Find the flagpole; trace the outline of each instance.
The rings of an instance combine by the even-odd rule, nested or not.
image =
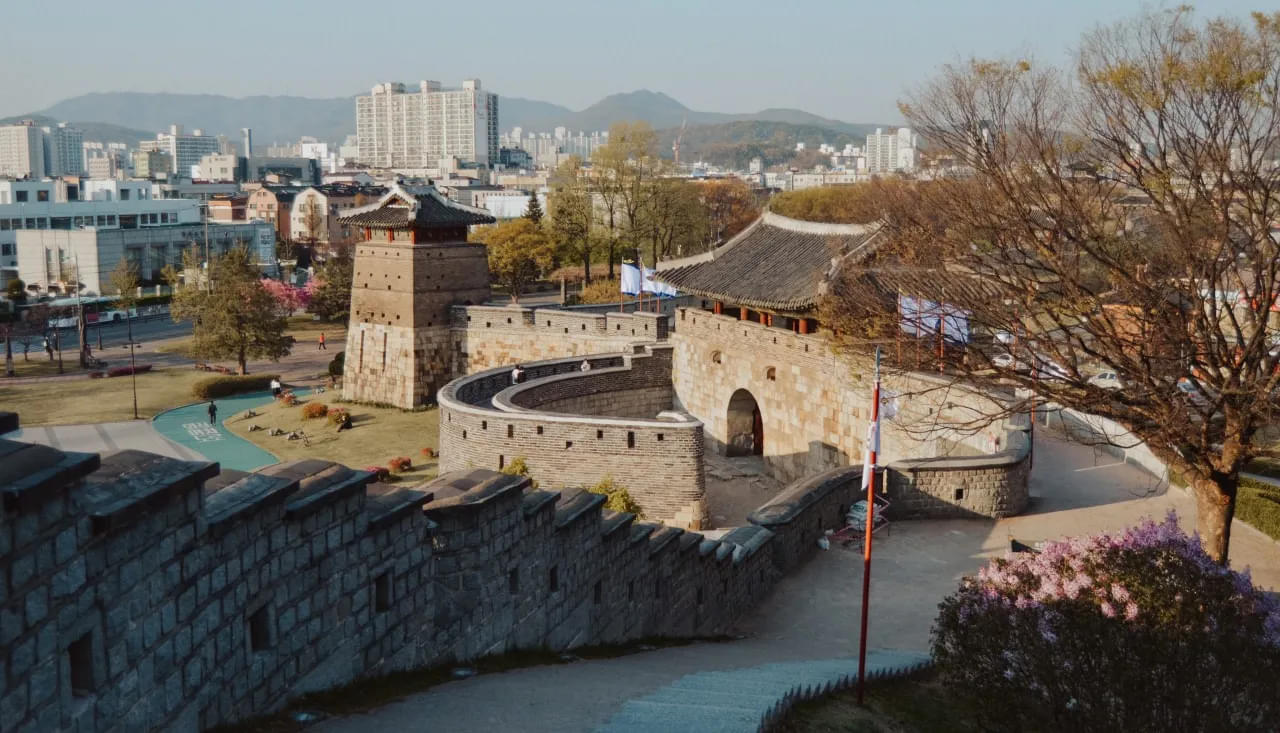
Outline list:
[[[864,544],[864,565],[863,572],[857,693],[857,705],[863,705],[865,680],[865,668],[868,626],[870,581],[872,550],[872,535],[874,524],[875,471],[880,434],[880,369],[881,349],[877,345],[875,353],[875,375],[872,410],[873,437],[868,448],[869,458],[867,462],[870,466],[864,466],[864,472],[869,469],[871,473],[867,480],[867,505]]]

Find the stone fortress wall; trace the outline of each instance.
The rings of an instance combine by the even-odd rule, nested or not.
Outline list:
[[[459,376],[485,369],[553,358],[629,351],[631,344],[667,340],[669,315],[664,313],[633,312],[627,313],[552,308],[534,309],[513,305],[509,306],[456,306],[452,310],[453,375]]]
[[[276,710],[298,695],[396,671],[526,648],[562,649],[658,636],[685,637],[719,635],[770,591],[777,579],[813,550],[822,528],[836,523],[858,491],[860,468],[849,468],[805,481],[778,496],[746,525],[715,540],[600,509],[605,497],[534,490],[527,479],[482,471],[445,476],[419,490],[370,483],[370,474],[320,460],[291,462],[248,474],[129,450],[102,457],[0,439],[0,592],[0,730],[201,730]],[[0,422],[16,429],[14,415],[0,415]]]
[[[524,459],[532,477],[548,488],[589,488],[607,477],[626,487],[648,516],[684,527],[701,527],[706,515],[703,425],[694,418],[669,412],[672,404],[671,345],[663,343],[632,345],[627,353],[586,356],[592,368],[585,372],[579,370],[584,357],[575,356],[524,363],[525,382],[512,386],[509,367],[499,367],[456,379],[439,392],[441,472],[477,468],[501,469],[517,458]]]
[[[710,450],[722,453],[744,432],[751,432],[749,407],[745,422],[734,406],[744,402],[758,406],[763,430],[763,458],[770,473],[783,481],[794,481],[839,467],[861,463],[871,414],[871,365],[852,365],[846,357],[833,353],[823,336],[800,334],[694,308],[679,309],[671,339],[674,348],[673,377],[677,407],[703,420]],[[908,396],[898,400],[899,416],[883,422],[879,463],[896,469],[889,484],[901,514],[915,516],[1006,516],[1019,513],[1026,505],[1029,445],[1024,427],[1003,421],[971,432],[944,427],[964,423],[995,406],[990,399],[925,374],[888,375],[882,380],[885,391]]]
[[[651,516],[686,526],[687,515],[675,518],[676,505],[654,503],[662,488],[636,489],[640,482],[654,483],[652,467],[670,459],[669,474],[676,477],[674,499],[684,501],[693,495],[693,482],[680,470],[694,463],[687,442],[670,442],[670,428],[663,427],[664,442],[635,464],[626,459],[635,451],[618,442],[627,432],[641,433],[613,420],[651,418],[668,405],[664,383],[655,371],[609,371],[593,375],[593,388],[572,373],[555,383],[555,392],[541,378],[575,372],[583,354],[618,359],[655,335],[670,342],[670,378],[675,408],[701,421],[707,451],[723,453],[731,440],[731,400],[742,389],[760,406],[766,467],[775,477],[790,482],[861,461],[870,410],[871,380],[830,349],[821,335],[802,335],[689,307],[678,308],[669,334],[665,318],[655,314],[580,313],[553,309],[455,307],[453,339],[458,373],[485,367],[493,370],[467,387],[465,427],[441,413],[442,466],[445,470],[470,467],[496,468],[517,456],[525,458],[535,477],[557,486],[591,486],[607,473],[632,490]],[[1024,425],[1001,422],[971,432],[942,427],[971,420],[975,412],[992,407],[988,399],[925,374],[885,377],[885,388],[911,397],[899,400],[900,416],[885,423],[879,462],[894,467],[888,483],[899,516],[1010,516],[1026,506],[1029,446]],[[522,396],[496,399],[509,385],[509,366],[521,361],[537,387]],[[554,439],[535,419],[501,414],[535,409],[540,420],[554,412],[558,432]],[[576,461],[574,452],[586,450],[590,461]],[[645,387],[638,387],[639,374],[648,374]],[[489,423],[503,425],[495,434]]]

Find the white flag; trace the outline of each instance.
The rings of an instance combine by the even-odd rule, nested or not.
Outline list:
[[[636,295],[641,292],[642,284],[642,276],[640,268],[635,263],[628,263],[624,262],[621,266],[620,289],[621,293],[629,295]]]
[[[871,476],[873,475],[875,466],[872,462],[871,456],[873,451],[878,452],[879,444],[879,438],[878,421],[873,421],[869,424],[868,429],[861,481],[861,487],[864,491],[868,489]]]

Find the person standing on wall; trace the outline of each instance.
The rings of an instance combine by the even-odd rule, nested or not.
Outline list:
[[[585,372],[589,371],[591,368],[590,362],[585,358],[580,365],[580,371]]]
[[[513,369],[511,373],[511,382],[513,385],[521,383],[524,378],[524,371],[518,363]]]

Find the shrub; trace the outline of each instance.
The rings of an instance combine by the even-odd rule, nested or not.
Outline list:
[[[139,374],[151,371],[152,365],[148,364],[142,364],[135,367],[127,366],[114,367],[107,370],[106,375],[108,377],[127,376],[133,374]]]
[[[311,419],[325,417],[328,412],[328,408],[325,404],[313,401],[303,405],[302,412],[303,419]]]
[[[509,475],[524,477],[530,477],[530,472],[525,457],[519,456],[512,459],[505,467],[501,469],[501,473]],[[538,489],[538,482],[535,480],[531,480],[531,488]]]
[[[620,282],[616,279],[602,279],[594,279],[582,289],[578,296],[580,302],[585,304],[604,303],[616,303],[624,298],[620,291]],[[631,295],[626,297],[631,300]]]
[[[387,481],[391,479],[391,472],[387,467],[374,465],[372,466],[366,466],[363,470],[373,473],[377,481]]]
[[[403,473],[412,469],[412,462],[410,458],[402,456],[393,458],[388,461],[388,465],[391,471],[395,473]]]
[[[343,374],[345,357],[344,356],[344,352],[338,352],[329,363],[327,368],[328,374],[336,378],[341,377]]]
[[[596,485],[588,489],[589,492],[607,496],[605,508],[613,511],[633,513],[640,518],[644,516],[641,507],[634,500],[627,489],[616,484],[611,476],[606,476]]]
[[[286,390],[281,392],[277,399],[282,405],[289,406],[294,406],[298,404],[298,397],[290,390]]]
[[[328,410],[328,420],[329,424],[336,426],[349,422],[350,418],[349,412],[343,408],[335,407]]]
[[[216,398],[248,392],[262,391],[268,389],[271,381],[278,378],[278,375],[240,375],[218,376],[211,377],[201,380],[193,385],[193,393],[197,398],[204,399]]]
[[[1011,554],[993,561],[942,602],[933,633],[932,652],[946,686],[971,693],[986,718],[983,728],[1030,730],[1267,730],[1280,715],[1280,604],[1255,589],[1248,576],[1213,563],[1196,538],[1182,533],[1173,514],[1162,524],[1147,521],[1116,536],[1100,535],[1050,543],[1039,554]]]
[[[436,458],[436,452],[434,448],[430,447],[426,447],[421,450],[421,454],[427,458]]]
[[[92,379],[103,378],[105,373],[101,371],[88,371],[88,377]]]

